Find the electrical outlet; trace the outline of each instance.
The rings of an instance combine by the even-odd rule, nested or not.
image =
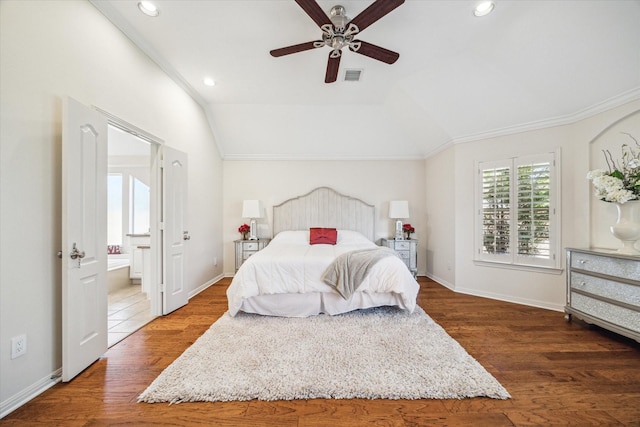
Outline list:
[[[11,359],[14,359],[23,355],[27,353],[27,338],[25,334],[24,334],[11,338]]]
[[[218,257],[214,257],[213,259],[213,263],[215,267],[216,266],[218,265],[217,258]]]

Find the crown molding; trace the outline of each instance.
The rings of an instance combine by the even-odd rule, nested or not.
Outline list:
[[[410,156],[328,156],[324,155],[320,156],[306,155],[251,154],[231,154],[226,156],[222,159],[225,161],[408,161],[423,160],[426,158],[422,155]]]
[[[531,122],[497,129],[489,131],[452,138],[449,144],[454,144],[465,143],[519,133],[543,129],[558,126],[572,124],[623,105],[640,99],[640,87],[637,87],[601,102],[571,114]]]

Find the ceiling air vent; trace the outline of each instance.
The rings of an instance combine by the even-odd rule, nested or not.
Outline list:
[[[360,81],[362,76],[363,70],[359,69],[346,69],[345,74],[344,81]]]

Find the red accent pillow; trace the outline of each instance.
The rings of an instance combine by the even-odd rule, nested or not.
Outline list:
[[[310,228],[310,245],[319,244],[326,244],[335,245],[337,241],[337,230],[334,228]]]

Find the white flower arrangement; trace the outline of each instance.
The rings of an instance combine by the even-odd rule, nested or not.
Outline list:
[[[622,159],[616,162],[608,149],[603,151],[608,167],[608,171],[600,169],[590,171],[587,175],[587,179],[591,180],[595,188],[595,195],[601,200],[608,202],[623,203],[634,200],[640,200],[640,145],[636,139],[629,134],[625,133],[635,142],[635,147],[624,144],[622,146]]]

